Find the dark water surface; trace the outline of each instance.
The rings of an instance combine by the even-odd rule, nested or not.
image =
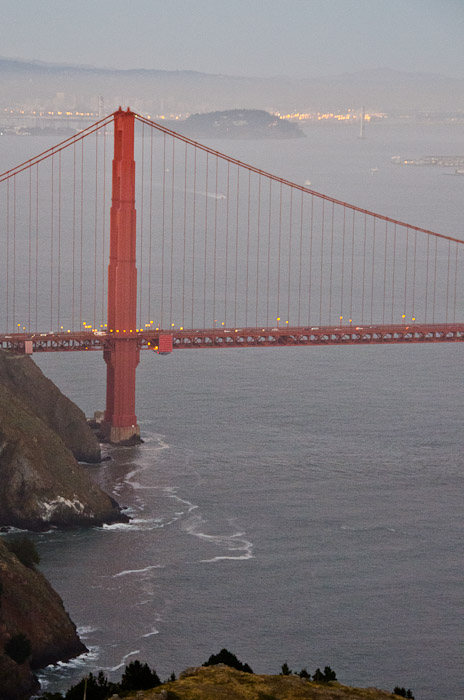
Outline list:
[[[48,690],[64,689],[90,670],[102,669],[118,679],[127,660],[138,658],[154,666],[162,677],[202,662],[225,645],[258,672],[278,672],[284,660],[294,669],[331,665],[343,683],[392,689],[395,684],[412,688],[417,700],[434,700],[438,695],[454,700],[462,698],[463,521],[462,516],[464,395],[460,373],[462,346],[306,348],[174,352],[169,358],[143,352],[138,373],[137,413],[145,443],[141,447],[110,450],[112,460],[90,469],[101,485],[130,510],[132,523],[84,531],[52,532],[37,536],[42,569],[61,595],[91,652],[69,664],[47,669],[40,677]],[[404,168],[390,164],[391,155],[461,154],[462,127],[430,127],[414,130],[409,127],[376,127],[362,143],[350,129],[313,129],[304,142],[230,142],[211,145],[300,183],[310,178],[313,188],[444,233],[461,234],[464,179],[433,168]],[[99,353],[46,355],[35,359],[44,371],[89,414],[104,404],[105,366]]]

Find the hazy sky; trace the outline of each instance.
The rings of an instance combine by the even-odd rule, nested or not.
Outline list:
[[[0,23],[0,56],[121,68],[145,68],[259,76],[283,75],[309,77],[383,67],[414,72],[421,71],[464,77],[464,0],[2,0]]]

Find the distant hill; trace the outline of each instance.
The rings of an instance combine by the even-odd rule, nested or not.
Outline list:
[[[218,111],[192,115],[183,121],[163,122],[168,127],[186,136],[193,138],[276,139],[300,138],[305,136],[297,125],[286,120],[278,118],[263,110],[235,110]]]
[[[191,71],[123,70],[29,62],[3,58],[0,62],[0,107],[31,105],[42,108],[92,110],[97,111],[99,95],[104,98],[104,112],[112,112],[120,103],[147,114],[166,114],[204,112],[242,108],[263,109],[271,112],[289,110],[336,111],[363,105],[370,110],[396,112],[417,110],[450,111],[464,110],[464,80],[429,74],[414,74],[384,69],[372,70],[317,79],[294,79],[286,77],[260,78],[208,74]]]

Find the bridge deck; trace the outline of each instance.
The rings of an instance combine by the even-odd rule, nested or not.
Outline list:
[[[464,323],[447,324],[375,325],[351,326],[290,327],[224,328],[170,330],[143,330],[116,334],[100,332],[22,333],[0,334],[0,349],[21,353],[30,352],[85,351],[110,349],[115,338],[137,338],[140,349],[159,350],[160,338],[172,338],[172,349],[270,347],[348,345],[429,343],[452,342],[464,341]]]

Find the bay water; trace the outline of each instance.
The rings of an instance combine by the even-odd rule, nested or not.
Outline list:
[[[461,345],[300,348],[175,352],[166,358],[144,351],[137,374],[137,413],[144,444],[133,448],[108,448],[109,461],[85,468],[132,515],[130,524],[34,535],[41,557],[40,567],[61,596],[90,653],[39,673],[44,690],[64,690],[86,673],[100,669],[116,680],[130,660],[147,661],[163,678],[204,661],[225,646],[259,673],[277,673],[285,660],[294,671],[331,665],[341,683],[392,689],[396,685],[411,688],[418,700],[462,698],[463,580],[463,433],[464,395],[460,376]],[[308,179],[315,190],[461,239],[464,177],[450,176],[443,169],[403,167],[392,164],[391,157],[462,153],[463,127],[459,125],[370,125],[365,141],[346,125],[307,128],[305,140],[211,142],[212,147],[301,184]],[[99,353],[57,353],[34,357],[41,369],[88,414],[105,406],[105,365]],[[2,137],[0,147],[9,151],[19,142],[33,154],[44,148],[36,137]]]

